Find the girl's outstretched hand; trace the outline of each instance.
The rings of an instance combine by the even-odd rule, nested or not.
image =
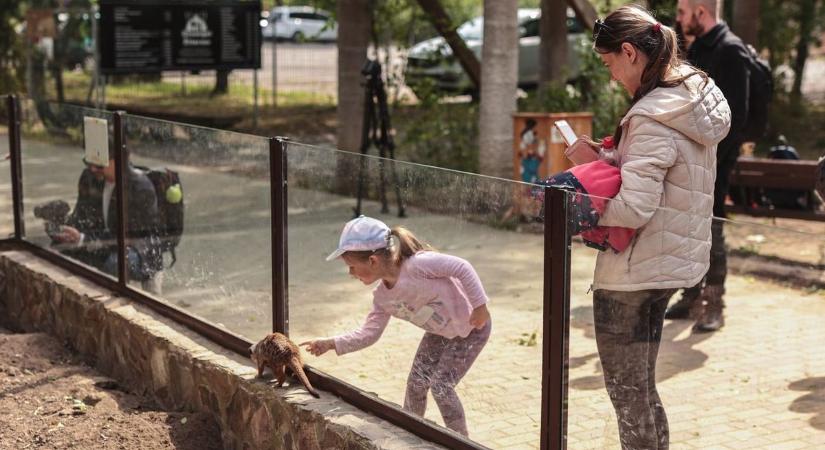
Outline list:
[[[322,338],[303,342],[298,345],[305,346],[305,350],[314,356],[319,356],[335,348],[334,339],[330,338]]]
[[[471,314],[469,321],[472,326],[477,329],[480,329],[484,327],[490,319],[490,315],[486,305],[482,305],[475,308]]]

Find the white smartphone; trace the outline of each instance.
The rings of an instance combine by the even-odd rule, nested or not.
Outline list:
[[[574,143],[578,139],[576,134],[572,128],[566,120],[554,121],[554,125],[557,129],[561,135],[565,142],[568,147]]]

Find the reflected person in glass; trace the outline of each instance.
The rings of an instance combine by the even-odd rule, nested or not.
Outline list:
[[[115,159],[105,160],[105,156],[99,161],[84,160],[86,167],[81,174],[78,184],[78,195],[76,205],[59,232],[51,235],[52,240],[59,244],[58,248],[64,253],[111,275],[117,275],[117,203],[115,194]],[[128,179],[127,259],[129,280],[141,282],[142,289],[154,294],[160,294],[163,264],[160,239],[158,233],[158,213],[156,193],[152,183],[142,171],[129,165],[129,170],[124,174]]]
[[[426,331],[420,343],[407,380],[404,409],[420,416],[424,416],[428,390],[432,393],[446,426],[463,435],[468,435],[464,410],[455,388],[470,368],[489,339],[492,323],[487,307],[488,298],[476,272],[469,262],[457,257],[436,252],[403,227],[390,228],[378,219],[361,216],[345,224],[338,247],[326,260],[332,260],[340,257],[349,269],[349,273],[366,285],[372,285],[379,281],[373,292],[373,308],[360,329],[334,337],[317,339],[302,343],[311,354],[317,356],[334,349],[338,355],[360,350],[375,343],[380,337],[392,316],[411,322]]]
[[[693,286],[703,278],[708,269],[711,245],[711,221],[717,144],[728,134],[732,114],[725,98],[709,76],[679,59],[676,34],[672,29],[659,23],[642,7],[630,5],[618,8],[594,26],[594,47],[612,76],[631,96],[630,106],[614,132],[616,156],[622,182],[619,192],[607,205],[598,222],[600,226],[628,227],[637,230],[628,248],[620,252],[607,250],[598,253],[592,286],[595,334],[606,387],[617,417],[622,448],[626,450],[653,449],[661,450],[669,448],[669,427],[664,408],[656,387],[655,372],[667,301],[676,289]]]

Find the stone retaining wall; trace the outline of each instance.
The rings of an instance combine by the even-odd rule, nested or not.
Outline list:
[[[221,426],[224,447],[228,449],[430,449],[441,448],[351,406],[331,394],[321,391],[321,399],[314,399],[296,382],[291,387],[275,388],[263,381],[255,379],[256,371],[247,360],[166,319],[160,317],[151,310],[118,297],[94,284],[74,276],[27,252],[10,251],[0,253],[0,323],[14,330],[47,332],[68,344],[79,353],[90,360],[97,369],[125,384],[135,393],[152,396],[162,407],[174,410],[203,411],[211,413]]]

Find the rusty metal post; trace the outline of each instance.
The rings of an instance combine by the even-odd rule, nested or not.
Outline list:
[[[270,138],[270,174],[271,208],[272,274],[272,327],[274,331],[288,335],[289,330],[288,285],[287,211],[286,207],[287,191],[287,139],[282,137]]]
[[[566,450],[567,397],[569,328],[570,238],[567,227],[568,219],[568,193],[562,190],[545,187],[544,252],[544,282],[542,360],[542,391],[541,434],[540,449],[545,450]]]
[[[17,95],[7,95],[7,102],[8,126],[9,148],[11,185],[12,191],[13,214],[14,228],[14,238],[17,240],[22,240],[25,234],[25,229],[23,217],[24,210],[23,206],[22,167],[21,132],[21,117],[19,101]]]
[[[117,208],[118,226],[116,231],[117,239],[118,282],[123,286],[128,285],[128,266],[126,245],[127,239],[127,229],[128,213],[127,204],[128,200],[126,182],[126,176],[128,172],[129,156],[125,144],[124,128],[123,123],[124,111],[115,111],[113,115],[113,146],[112,150],[115,162],[115,193],[117,200]]]

